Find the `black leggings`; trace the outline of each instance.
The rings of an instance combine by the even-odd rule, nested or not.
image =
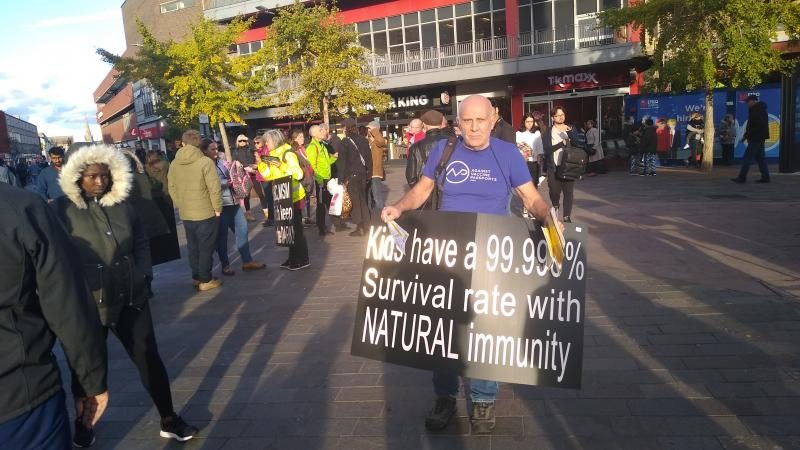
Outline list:
[[[110,329],[115,334],[126,350],[133,363],[138,369],[141,381],[154,403],[161,418],[169,417],[175,414],[168,375],[158,352],[152,319],[148,303],[145,303],[141,310],[125,307],[122,311],[116,325]],[[75,397],[84,397],[85,393],[77,381],[77,376],[70,367],[72,382],[72,392]],[[107,337],[109,328],[104,328]]]
[[[562,212],[563,216],[571,216],[574,194],[574,181],[569,181],[559,180],[555,175],[554,170],[550,170],[547,177],[549,194],[552,205],[558,209],[563,206]],[[563,204],[561,204],[561,195],[563,191]]]

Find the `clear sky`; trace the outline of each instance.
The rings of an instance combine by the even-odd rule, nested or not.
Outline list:
[[[111,68],[95,53],[96,48],[103,48],[120,54],[125,48],[121,9],[122,0],[81,0],[77,1],[45,0],[0,0],[0,110],[28,121],[49,136],[72,135],[76,141],[84,141],[85,121],[87,117],[95,141],[103,138],[95,119],[96,109],[93,99],[93,91]]]

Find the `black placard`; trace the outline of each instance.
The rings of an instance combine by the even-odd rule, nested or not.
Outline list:
[[[414,211],[403,215],[397,223],[409,233],[403,255],[397,249],[386,225],[374,225],[370,228],[361,281],[351,351],[353,355],[419,368],[454,373],[468,377],[533,385],[579,388],[581,384],[584,316],[585,318],[586,228],[566,223],[566,259],[560,271],[548,262],[547,249],[540,227],[530,230],[523,219],[479,214]]]
[[[294,244],[293,214],[294,215],[291,187],[292,179],[290,176],[272,180],[272,189],[274,201],[274,221],[276,237],[276,244],[279,246],[289,246]]]

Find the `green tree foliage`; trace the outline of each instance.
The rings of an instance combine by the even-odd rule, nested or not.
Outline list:
[[[714,124],[713,119],[713,89],[718,86],[749,87],[759,83],[768,73],[789,71],[793,64],[782,57],[772,44],[781,29],[795,40],[800,34],[800,6],[794,0],[646,0],[641,0],[626,8],[601,12],[601,21],[612,26],[623,26],[629,24],[643,32],[643,43],[653,62],[648,86],[660,91],[704,90],[706,102],[703,159],[703,170],[711,170],[713,163]]]
[[[226,149],[228,148],[227,137],[224,128],[224,122],[242,122],[241,115],[250,108],[263,105],[261,94],[269,81],[266,76],[253,76],[255,60],[253,56],[229,57],[228,49],[250,25],[250,21],[237,19],[224,27],[203,18],[198,23],[193,25],[188,36],[180,42],[171,41],[159,42],[142,23],[138,23],[139,31],[143,39],[138,55],[123,58],[99,48],[98,53],[120,72],[120,76],[130,80],[146,80],[159,96],[159,111],[167,120],[184,127],[196,122],[199,114],[207,114],[211,123],[218,123]]]
[[[330,113],[344,109],[361,115],[373,110],[381,112],[388,108],[391,97],[377,90],[380,79],[365,72],[366,62],[366,50],[357,43],[357,33],[337,19],[337,7],[325,3],[315,4],[307,7],[298,1],[292,5],[279,9],[268,31],[264,46],[256,55],[262,65],[274,68],[274,76],[282,80],[288,80],[288,86],[279,83],[278,92],[272,95],[270,101],[274,104],[287,104],[286,115],[301,116],[313,116],[321,114],[325,123],[329,123]]]

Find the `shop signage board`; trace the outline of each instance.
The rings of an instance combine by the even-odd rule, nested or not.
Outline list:
[[[560,268],[550,262],[546,242],[538,226],[531,230],[521,218],[466,213],[415,211],[404,214],[397,222],[409,235],[399,250],[386,225],[375,224],[370,228],[359,292],[351,351],[355,355],[407,366],[462,375],[467,377],[525,384],[573,388],[581,387],[586,284],[586,252],[587,232],[585,227],[567,223],[565,261]]]

